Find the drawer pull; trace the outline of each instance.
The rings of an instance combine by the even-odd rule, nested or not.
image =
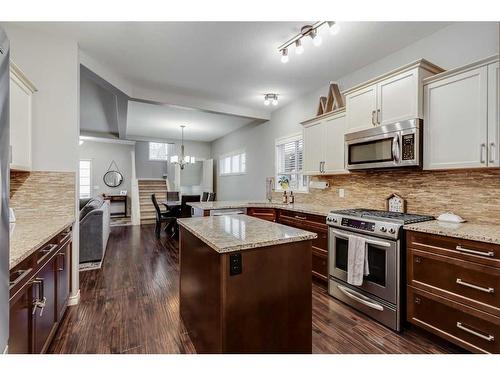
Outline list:
[[[493,294],[494,292],[494,288],[490,287],[487,288],[483,287],[468,283],[469,282],[462,281],[462,279],[458,278],[457,277],[456,282],[457,284],[461,285],[474,289],[488,293]]]
[[[494,257],[495,253],[492,251],[485,252],[474,250],[469,249],[465,248],[460,245],[456,245],[456,250],[463,252],[472,254],[477,255],[492,257]]]
[[[295,215],[294,217],[297,219],[305,220],[308,218],[304,216]]]
[[[32,268],[25,270],[20,270],[15,273],[18,275],[13,281],[10,281],[9,286],[10,289],[14,287],[32,271]]]
[[[476,336],[489,342],[495,341],[494,340],[494,336],[490,335],[484,335],[464,326],[463,323],[459,322],[456,323],[457,328]]]

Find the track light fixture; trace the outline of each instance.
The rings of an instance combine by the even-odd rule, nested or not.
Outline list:
[[[289,54],[288,56],[289,48],[293,45],[295,45],[295,50],[296,54],[301,55],[304,51],[304,47],[302,43],[302,39],[307,36],[311,38],[314,46],[320,46],[322,43],[322,39],[319,33],[319,28],[326,24],[329,26],[330,32],[333,36],[339,33],[340,27],[336,22],[332,21],[319,21],[311,25],[306,25],[302,27],[300,33],[296,35],[278,47],[278,51],[281,55],[281,62],[286,64],[289,60]]]
[[[278,94],[270,93],[264,95],[264,105],[268,106],[271,104],[274,106],[278,105]]]

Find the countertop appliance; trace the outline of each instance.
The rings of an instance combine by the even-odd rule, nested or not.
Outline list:
[[[328,290],[330,295],[361,311],[394,330],[400,331],[405,305],[404,301],[405,259],[405,245],[403,231],[403,225],[423,221],[433,220],[433,216],[428,216],[367,209],[347,209],[349,210],[331,211],[328,215],[326,221],[329,227],[328,239],[329,263],[329,271]],[[369,274],[364,276],[362,286],[354,286],[347,283],[347,269],[349,241],[351,236],[357,236],[365,238],[368,254]]]
[[[391,124],[378,126],[368,129],[356,132],[345,134],[345,154],[346,166],[348,170],[370,169],[404,167],[422,167],[422,137],[423,139],[422,126],[423,123],[421,119],[413,119],[402,121]]]
[[[9,326],[9,206],[9,153],[10,146],[9,131],[9,85],[10,81],[9,70],[9,41],[3,29],[0,26],[0,354],[5,352],[7,347]]]

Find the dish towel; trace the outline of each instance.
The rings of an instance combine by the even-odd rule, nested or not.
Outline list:
[[[363,276],[369,275],[368,253],[366,249],[366,241],[364,238],[357,236],[349,236],[348,249],[347,279],[347,282],[352,285],[360,286],[363,282]]]

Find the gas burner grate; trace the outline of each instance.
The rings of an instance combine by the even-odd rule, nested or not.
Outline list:
[[[367,218],[369,217],[393,220],[404,224],[408,224],[431,220],[435,219],[433,216],[403,213],[386,211],[369,209],[345,209],[347,210],[330,211],[333,213],[341,215],[345,215],[354,217]]]

